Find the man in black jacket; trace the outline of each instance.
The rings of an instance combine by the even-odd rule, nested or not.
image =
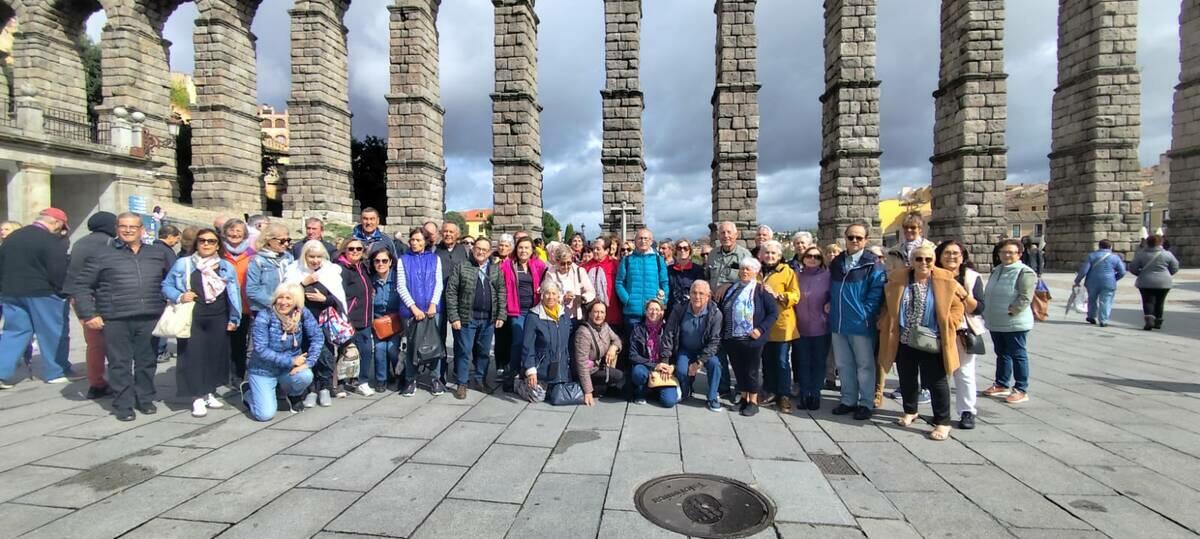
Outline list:
[[[442,305],[454,333],[455,372],[457,387],[455,393],[457,399],[466,399],[468,384],[473,375],[475,379],[469,387],[484,392],[489,361],[489,355],[495,330],[502,326],[506,316],[506,290],[499,266],[490,260],[491,246],[490,240],[481,237],[474,242],[471,261],[460,264],[454,268],[446,286],[445,299]]]
[[[79,285],[73,296],[77,315],[87,328],[104,330],[108,363],[108,381],[114,395],[113,406],[117,418],[122,421],[133,421],[135,408],[145,415],[156,414],[154,378],[157,364],[151,333],[166,304],[161,293],[161,283],[170,269],[164,250],[142,244],[143,225],[140,217],[132,213],[122,213],[117,220],[117,238],[87,264],[78,280]]]
[[[691,285],[688,295],[688,303],[672,311],[665,327],[662,345],[665,352],[670,354],[670,363],[675,366],[675,374],[680,383],[681,399],[686,399],[691,396],[693,379],[702,365],[707,374],[706,408],[718,413],[722,408],[718,400],[722,374],[721,363],[717,355],[721,342],[721,334],[723,326],[723,315],[717,304],[712,301],[711,289],[707,281],[698,278]]]
[[[110,212],[100,211],[89,218],[87,224],[91,233],[75,242],[71,249],[69,265],[66,280],[65,295],[73,295],[79,286],[78,279],[85,266],[104,250],[109,248],[109,243],[116,235],[116,215]],[[107,396],[110,392],[108,385],[104,378],[105,368],[105,344],[103,331],[90,329],[84,326],[83,333],[86,345],[86,367],[89,384],[87,398],[95,399]]]
[[[5,317],[0,349],[0,390],[13,387],[6,381],[12,379],[17,361],[25,352],[34,335],[38,340],[42,354],[44,380],[48,383],[66,383],[70,374],[67,301],[61,296],[68,267],[67,244],[59,235],[69,222],[65,212],[56,208],[47,208],[40,213],[35,222],[12,233],[0,249],[0,301]]]

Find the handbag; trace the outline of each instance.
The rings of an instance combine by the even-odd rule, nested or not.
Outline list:
[[[360,371],[360,352],[354,343],[350,343],[343,346],[338,356],[336,371],[336,380],[344,380],[356,381]]]
[[[539,383],[531,387],[525,379],[518,379],[515,383],[515,389],[518,396],[522,399],[532,403],[540,402],[547,399],[547,392],[545,387]]]
[[[152,336],[164,338],[188,339],[191,335],[191,330],[195,301],[190,302],[171,304],[167,305],[152,331]]]
[[[980,355],[986,354],[986,346],[981,336],[974,333],[969,329],[959,330],[958,335],[964,351],[969,354]]]
[[[373,319],[372,324],[372,329],[377,339],[388,339],[395,335],[402,333],[403,329],[403,322],[401,317],[396,313],[391,313],[385,316]]]
[[[940,353],[941,349],[939,337],[929,328],[922,326],[918,326],[910,333],[908,346],[916,350],[932,354],[936,354]]]
[[[318,322],[324,331],[326,339],[333,344],[340,345],[349,341],[355,335],[355,330],[344,315],[334,307],[328,307],[320,314]]]
[[[565,382],[552,384],[546,396],[546,401],[550,404],[556,406],[561,406],[580,405],[584,403],[584,393],[579,383],[575,382]]]
[[[413,361],[419,367],[428,367],[444,359],[446,355],[445,344],[438,327],[437,320],[433,318],[426,318],[415,322],[410,326],[411,332],[408,344],[409,349],[413,355]]]
[[[673,375],[674,367],[668,365],[670,372],[664,373],[656,369],[651,371],[647,385],[648,388],[654,389],[666,387],[678,387],[678,382]]]

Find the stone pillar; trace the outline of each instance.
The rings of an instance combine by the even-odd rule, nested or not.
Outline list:
[[[870,225],[872,238],[879,238],[878,205],[880,182],[879,107],[880,81],[876,79],[876,0],[826,0],[824,4],[826,33],[824,40],[826,90],[820,97],[822,105],[822,140],[819,223],[819,236],[823,243],[838,241],[845,227],[854,222],[862,222]]]
[[[1200,31],[1200,0],[1183,0],[1180,21],[1180,50],[1181,72],[1174,98],[1174,121],[1172,147],[1169,153],[1170,167],[1169,218],[1165,232],[1170,241],[1173,252],[1183,264],[1194,267],[1200,265],[1200,120]]]
[[[1051,175],[1048,191],[1047,266],[1059,269],[1074,269],[1086,254],[1096,249],[1098,240],[1107,238],[1113,242],[1114,251],[1125,256],[1135,248],[1142,221],[1142,195],[1138,179],[1140,167],[1138,152],[1140,136],[1140,75],[1136,62],[1137,0],[1115,0],[1099,3],[1089,0],[1059,0],[1058,82],[1053,101]]]
[[[83,65],[75,41],[84,31],[84,22],[92,12],[73,2],[43,2],[30,2],[18,19],[18,30],[14,36],[13,44],[14,76],[20,83],[33,86],[48,106],[70,113],[84,115],[88,112],[85,75]]]
[[[436,22],[440,0],[398,0],[394,6],[389,6],[391,74],[388,123],[389,127],[387,177],[388,212],[387,221],[391,228],[406,231],[428,220],[441,221],[445,210],[445,166],[443,148],[444,109],[440,106],[439,61],[439,40]]]
[[[353,198],[350,155],[351,121],[348,99],[348,72],[346,30],[341,21],[348,4],[345,0],[299,0],[291,11],[291,97],[288,103],[291,159],[287,171],[287,190],[283,198],[284,218],[297,220],[314,214],[327,221],[351,222]]]
[[[994,241],[1005,232],[1006,128],[1006,75],[1004,71],[1004,2],[1000,0],[943,0],[941,8],[941,60],[938,89],[934,93],[935,103],[934,154],[931,158],[933,173],[932,179],[933,213],[928,236],[937,239],[957,238],[965,244],[978,270],[989,271]]]
[[[642,0],[604,0],[605,13],[606,85],[601,92],[603,117],[603,144],[601,160],[603,171],[602,204],[602,230],[619,234],[622,224],[622,211],[625,215],[628,231],[636,230],[644,225],[644,181],[646,166],[644,161],[642,126],[644,99],[640,86],[640,27],[642,15]]]
[[[195,207],[217,209],[231,213],[260,213],[264,204],[262,180],[261,137],[257,101],[255,37],[250,31],[256,3],[237,0],[211,0],[200,5],[200,13],[195,22],[195,66],[194,75],[198,101],[192,120],[192,169],[194,176],[192,199]]]
[[[8,216],[7,220],[16,221],[26,225],[30,224],[37,216],[40,211],[51,206],[51,169],[47,167],[30,163],[17,163],[18,171],[7,178],[6,191]]]
[[[716,45],[716,84],[711,101],[713,111],[712,222],[732,221],[736,224],[742,239],[751,240],[755,235],[757,196],[759,114],[757,93],[761,86],[757,80],[757,36],[755,24],[756,0],[716,0],[714,7],[717,22]]]
[[[526,230],[536,237],[542,233],[542,172],[540,134],[540,113],[542,109],[537,100],[537,28],[539,21],[534,11],[534,0],[492,0],[495,10],[495,91],[492,95],[493,170],[494,196],[493,230],[496,234]]]

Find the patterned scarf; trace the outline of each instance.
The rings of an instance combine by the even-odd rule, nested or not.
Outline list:
[[[657,362],[660,355],[661,344],[660,340],[663,328],[663,323],[661,320],[657,322],[652,322],[646,319],[645,324],[647,331],[647,351],[652,362]]]
[[[291,313],[287,314],[280,313],[277,307],[274,310],[276,315],[281,322],[281,326],[285,334],[295,334],[299,331],[302,314],[300,307],[293,307]]]
[[[607,276],[601,266],[597,265],[588,270],[587,274],[591,281],[596,294],[596,299],[607,306],[612,306],[608,293],[608,287]]]
[[[200,257],[198,254],[194,254],[190,257],[197,271],[200,271],[202,283],[204,290],[204,300],[206,304],[213,304],[217,299],[226,289],[226,283],[223,277],[219,275],[218,271],[220,259],[216,255],[205,258]]]

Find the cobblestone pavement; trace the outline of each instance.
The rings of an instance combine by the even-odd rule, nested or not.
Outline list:
[[[899,402],[888,400],[873,420],[864,423],[828,414],[835,397],[826,391],[823,410],[782,416],[772,411],[752,418],[706,411],[697,400],[671,410],[608,400],[591,409],[524,404],[506,396],[474,393],[461,402],[450,395],[347,397],[330,406],[257,424],[234,406],[192,419],[187,403],[170,399],[158,414],[122,424],[110,416],[105,404],[84,400],[85,381],[58,387],[27,379],[0,397],[0,537],[321,537],[670,537],[636,513],[633,490],[649,478],[682,471],[720,474],[743,480],[765,492],[778,507],[776,523],[756,537],[1072,537],[1191,536],[1200,526],[1200,370],[1193,347],[1200,322],[1200,271],[1191,271],[1171,294],[1165,331],[1149,333],[1140,330],[1140,309],[1131,279],[1121,283],[1112,325],[1106,330],[1084,324],[1080,315],[1063,316],[1070,276],[1046,277],[1056,295],[1051,321],[1038,325],[1031,338],[1031,401],[1015,407],[981,397],[978,429],[954,431],[950,442],[932,442],[923,436],[930,426],[896,427]],[[825,475],[814,462],[814,455],[841,455],[854,465],[853,475]],[[160,397],[174,396],[174,364],[166,364],[158,376]],[[981,389],[990,382],[993,362],[988,357],[978,369]],[[82,338],[76,338],[73,357],[82,363]]]

